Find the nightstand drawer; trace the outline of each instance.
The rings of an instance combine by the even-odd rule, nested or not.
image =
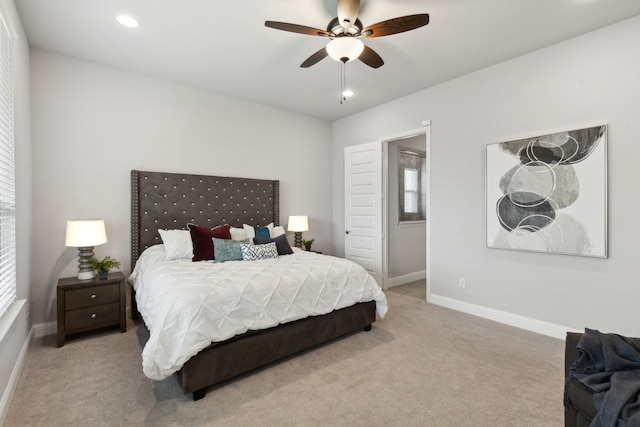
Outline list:
[[[114,283],[112,284],[96,286],[79,289],[65,291],[66,310],[72,310],[80,308],[90,307],[119,301],[119,283]]]
[[[119,323],[120,309],[120,305],[117,299],[115,303],[108,304],[92,307],[68,311],[65,314],[65,327],[66,331],[82,330],[86,329],[88,330]]]

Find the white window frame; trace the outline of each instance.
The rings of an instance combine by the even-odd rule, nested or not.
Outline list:
[[[4,315],[16,299],[17,294],[16,271],[15,177],[14,107],[13,74],[13,48],[15,40],[3,16],[0,15],[0,317]]]

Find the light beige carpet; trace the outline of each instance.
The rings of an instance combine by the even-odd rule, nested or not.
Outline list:
[[[127,333],[121,334],[116,330],[67,341],[64,347],[56,349],[54,336],[35,339],[6,420],[5,426],[41,425],[54,426],[82,425],[87,426],[154,425],[273,426],[562,426],[563,342],[440,307],[401,294],[387,292],[390,308],[386,318],[375,323],[371,332],[359,332],[208,391],[205,398],[196,402],[182,392],[173,377],[160,382],[151,381],[142,374],[139,354],[147,334],[145,328],[130,321]]]

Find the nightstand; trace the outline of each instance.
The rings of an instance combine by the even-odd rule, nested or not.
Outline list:
[[[77,333],[90,331],[119,324],[121,332],[126,332],[125,297],[125,278],[122,272],[115,272],[109,274],[107,279],[101,280],[97,277],[89,280],[80,280],[75,277],[59,279],[57,287],[57,347],[64,346],[66,336]]]

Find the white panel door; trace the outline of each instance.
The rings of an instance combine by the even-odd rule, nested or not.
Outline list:
[[[374,277],[378,284],[382,287],[382,168],[381,143],[375,142],[345,148],[345,257],[361,265]]]

